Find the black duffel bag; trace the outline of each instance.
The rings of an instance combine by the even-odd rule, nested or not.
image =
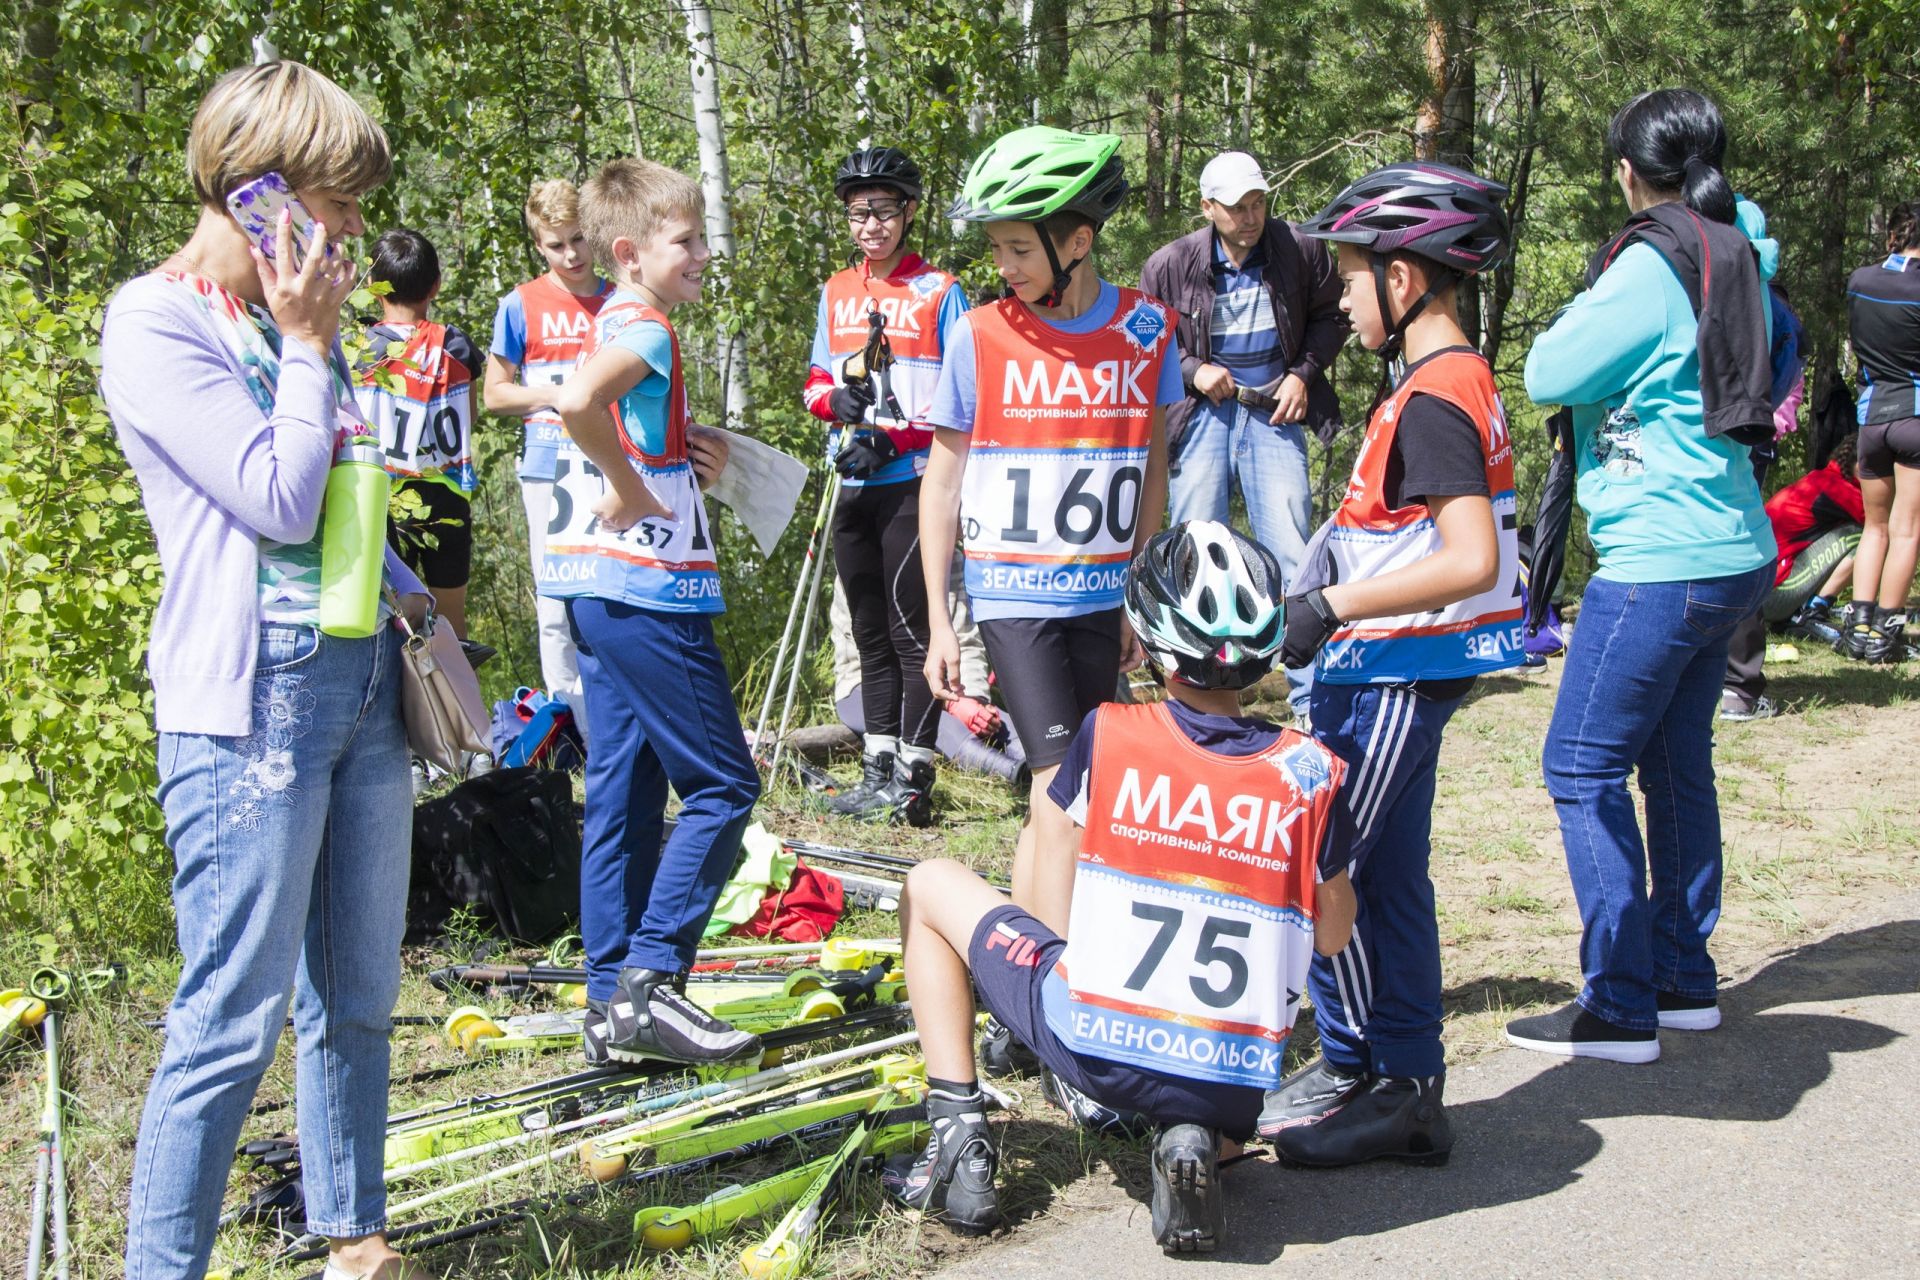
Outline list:
[[[440,933],[457,908],[471,905],[503,935],[521,942],[544,943],[576,925],[580,902],[581,830],[569,772],[539,768],[502,768],[463,782],[446,795],[415,807],[407,941],[418,944]]]

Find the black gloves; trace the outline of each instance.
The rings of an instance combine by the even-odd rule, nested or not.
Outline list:
[[[892,438],[884,429],[857,432],[834,458],[834,467],[843,478],[858,480],[867,479],[899,456],[899,450]]]
[[[829,405],[836,421],[844,423],[861,423],[865,418],[867,410],[875,404],[876,396],[870,379],[860,379],[850,385],[836,387],[830,394]]]
[[[1287,597],[1285,601],[1285,636],[1281,651],[1282,662],[1285,667],[1300,668],[1310,665],[1325,642],[1342,624],[1319,588],[1302,595]]]

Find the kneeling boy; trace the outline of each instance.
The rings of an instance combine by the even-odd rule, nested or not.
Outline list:
[[[1307,736],[1238,714],[1238,692],[1268,672],[1283,635],[1280,568],[1270,552],[1215,522],[1192,522],[1155,536],[1132,564],[1125,601],[1126,616],[1167,683],[1171,701],[1149,705],[1106,704],[1088,715],[1047,795],[1081,831],[1067,938],[1062,938],[956,862],[929,862],[910,873],[903,908],[905,955],[928,1073],[932,1137],[923,1154],[894,1161],[886,1179],[895,1197],[964,1229],[984,1230],[996,1221],[995,1153],[974,1068],[972,977],[986,1004],[1064,1083],[1110,1109],[1143,1113],[1160,1127],[1152,1159],[1155,1240],[1169,1253],[1212,1251],[1223,1228],[1216,1165],[1223,1139],[1236,1144],[1252,1135],[1264,1089],[1274,1087],[1313,949],[1329,955],[1346,945],[1354,907],[1345,872],[1350,823],[1340,798],[1346,765]]]

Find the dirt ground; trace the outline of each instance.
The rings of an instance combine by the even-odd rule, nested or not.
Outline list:
[[[1719,727],[1716,747],[1727,865],[1724,911],[1714,952],[1727,972],[1802,936],[1844,922],[1855,905],[1920,881],[1920,665],[1866,670],[1804,647],[1799,661],[1770,666],[1781,718]],[[1544,672],[1485,679],[1448,729],[1435,814],[1433,867],[1444,951],[1450,1061],[1465,1064],[1497,1044],[1508,1016],[1566,1000],[1578,986],[1577,923],[1550,801],[1539,778],[1539,755],[1559,673],[1557,663]],[[129,996],[75,1011],[66,1065],[78,1276],[119,1275],[125,1198],[141,1098],[161,1041],[142,1021],[163,1009],[176,971],[168,958],[133,958]],[[551,1214],[484,1240],[438,1249],[421,1260],[446,1275],[559,1276],[734,1275],[751,1232],[668,1257],[635,1253],[631,1218],[647,1194],[629,1191]],[[1025,1085],[1015,1087],[1020,1106],[1003,1122],[1004,1200],[1014,1234],[1041,1233],[1082,1206],[1143,1194],[1147,1169],[1138,1147],[1080,1135]],[[926,856],[955,855],[986,871],[1006,866],[1018,815],[1004,787],[976,779],[946,779],[940,825],[930,831],[882,830],[820,820],[783,792],[763,807],[762,819],[783,835]],[[887,1276],[936,1271],[952,1258],[995,1247],[996,1240],[966,1241],[883,1208],[870,1187],[862,1189],[856,1214],[844,1214],[812,1268],[816,1275]],[[0,1056],[0,1229],[11,1275],[23,1250],[41,1096],[38,1052],[19,1045]],[[572,1068],[553,1057],[510,1061],[396,1088],[394,1107],[496,1089]],[[265,1263],[275,1241],[264,1231],[227,1231],[215,1258],[252,1276],[311,1275],[315,1267]],[[448,1067],[460,1058],[431,1028],[396,1031],[394,1074]],[[399,1013],[446,1014],[452,1003],[419,976],[471,941],[412,956]],[[580,1185],[570,1164],[512,1185],[512,1195],[539,1195]],[[259,1095],[281,1100],[292,1095],[290,1036]],[[33,963],[24,940],[0,942],[0,987]],[[846,930],[871,937],[897,928],[891,916],[849,919]],[[287,1111],[256,1116],[246,1138],[290,1128]],[[229,1187],[232,1205],[261,1182],[237,1170]],[[693,1185],[650,1193],[683,1197],[697,1200],[708,1188]],[[1312,1052],[1306,1019],[1295,1048]]]

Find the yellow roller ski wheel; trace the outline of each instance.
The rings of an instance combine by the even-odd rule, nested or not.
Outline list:
[[[657,1251],[671,1251],[683,1248],[692,1242],[694,1233],[692,1220],[684,1217],[674,1218],[675,1209],[663,1206],[653,1206],[637,1211],[635,1218],[635,1230],[643,1247]]]
[[[597,1143],[589,1141],[581,1150],[581,1160],[584,1171],[593,1181],[603,1184],[614,1180],[625,1174],[629,1167],[629,1159],[624,1153],[601,1154]]]
[[[783,994],[787,996],[800,996],[819,990],[827,985],[827,976],[816,969],[804,969],[795,972],[786,979],[783,985]]]
[[[745,1250],[741,1257],[742,1272],[753,1280],[786,1280],[799,1274],[804,1258],[802,1251],[789,1242],[783,1241],[769,1249],[757,1246]]]
[[[827,972],[842,972],[862,970],[872,963],[872,952],[849,940],[831,939],[823,945],[820,956],[820,967]]]
[[[568,983],[556,987],[555,996],[558,1003],[573,1008],[585,1008],[587,1003],[587,992],[584,984]]]
[[[470,1005],[455,1010],[448,1018],[445,1030],[451,1042],[469,1055],[478,1053],[480,1042],[486,1039],[505,1036],[505,1031],[483,1010]]]
[[[841,997],[831,992],[822,990],[813,993],[802,999],[796,1014],[797,1020],[803,1022],[817,1021],[844,1015],[845,1007]]]

